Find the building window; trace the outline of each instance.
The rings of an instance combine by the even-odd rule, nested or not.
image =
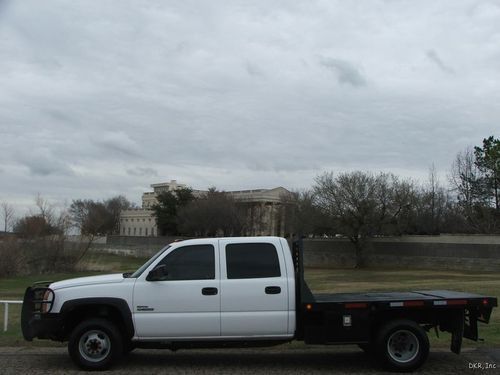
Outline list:
[[[139,228],[139,236],[142,236],[142,228],[143,227]]]
[[[125,235],[125,230],[126,230],[124,226],[123,229],[122,234]]]
[[[129,232],[131,232],[131,228],[129,226],[128,231],[128,232],[129,237],[131,233]]]
[[[154,236],[155,234],[154,228],[152,228],[151,231],[151,235]]]
[[[135,228],[134,226],[133,231],[134,237],[136,234],[136,226]]]
[[[145,228],[145,236],[148,236],[148,228]]]

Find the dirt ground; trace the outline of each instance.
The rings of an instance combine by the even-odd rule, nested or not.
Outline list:
[[[296,349],[284,347],[265,349],[183,350],[175,352],[164,350],[149,350],[137,349],[112,368],[111,373],[146,374],[277,374],[385,374],[373,360],[355,347],[316,347]],[[82,373],[73,364],[64,348],[40,348],[2,347],[0,351],[0,373],[21,375],[42,374],[73,374]],[[422,374],[465,374],[469,373],[500,374],[500,349],[467,349],[459,356],[444,350],[431,351],[428,361],[417,373]]]

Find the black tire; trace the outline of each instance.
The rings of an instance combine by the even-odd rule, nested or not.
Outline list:
[[[73,330],[70,336],[68,344],[68,351],[71,358],[76,365],[85,370],[98,371],[109,369],[112,365],[123,353],[122,336],[120,332],[114,324],[106,319],[98,318],[93,318],[84,321],[77,325]]]
[[[128,340],[123,343],[123,353],[126,357],[129,354],[136,348],[132,342],[133,341]]]
[[[375,343],[376,354],[377,358],[385,368],[391,371],[409,372],[421,367],[428,357],[429,351],[429,341],[426,332],[418,324],[410,320],[402,319],[389,322],[382,326],[378,332]]]

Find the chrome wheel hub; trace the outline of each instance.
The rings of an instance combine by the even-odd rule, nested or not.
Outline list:
[[[109,355],[111,346],[111,342],[109,336],[104,332],[100,330],[92,330],[87,332],[82,335],[79,341],[79,351],[82,357],[88,361],[93,362],[99,362],[105,359]]]
[[[412,361],[418,355],[419,349],[419,342],[415,334],[408,330],[400,329],[391,334],[387,343],[387,349],[388,353],[393,360],[400,363],[406,363]]]

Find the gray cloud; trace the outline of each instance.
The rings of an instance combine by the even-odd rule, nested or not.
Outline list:
[[[40,150],[31,150],[27,153],[19,155],[19,160],[21,164],[28,168],[31,174],[37,176],[41,176],[60,175],[71,176],[74,174],[71,168],[61,160],[53,155],[50,151]]]
[[[247,61],[245,65],[246,70],[250,76],[259,77],[264,75],[264,74],[261,68],[257,65],[251,62]]]
[[[322,58],[320,62],[321,65],[333,71],[337,76],[338,82],[342,84],[347,84],[351,85],[355,87],[359,87],[366,86],[367,82],[365,78],[357,67],[351,63],[347,61],[338,59],[328,58]]]
[[[64,111],[57,109],[46,109],[45,111],[48,116],[54,120],[63,123],[67,125],[72,125],[70,124],[78,123],[78,120],[71,117],[64,113]]]
[[[443,71],[447,73],[454,73],[454,70],[450,67],[443,63],[443,62],[436,51],[432,49],[427,51],[426,50],[426,55],[431,62],[432,62],[439,68]]]
[[[134,167],[136,168],[131,168],[126,170],[127,174],[132,175],[130,176],[145,177],[158,177],[158,173],[155,169],[146,167]]]
[[[136,141],[130,138],[130,136],[125,133],[121,131],[112,132],[104,131],[105,132],[100,132],[94,135],[95,141],[99,146],[108,151],[113,151],[118,153],[124,156],[136,156],[140,155],[139,147]]]

